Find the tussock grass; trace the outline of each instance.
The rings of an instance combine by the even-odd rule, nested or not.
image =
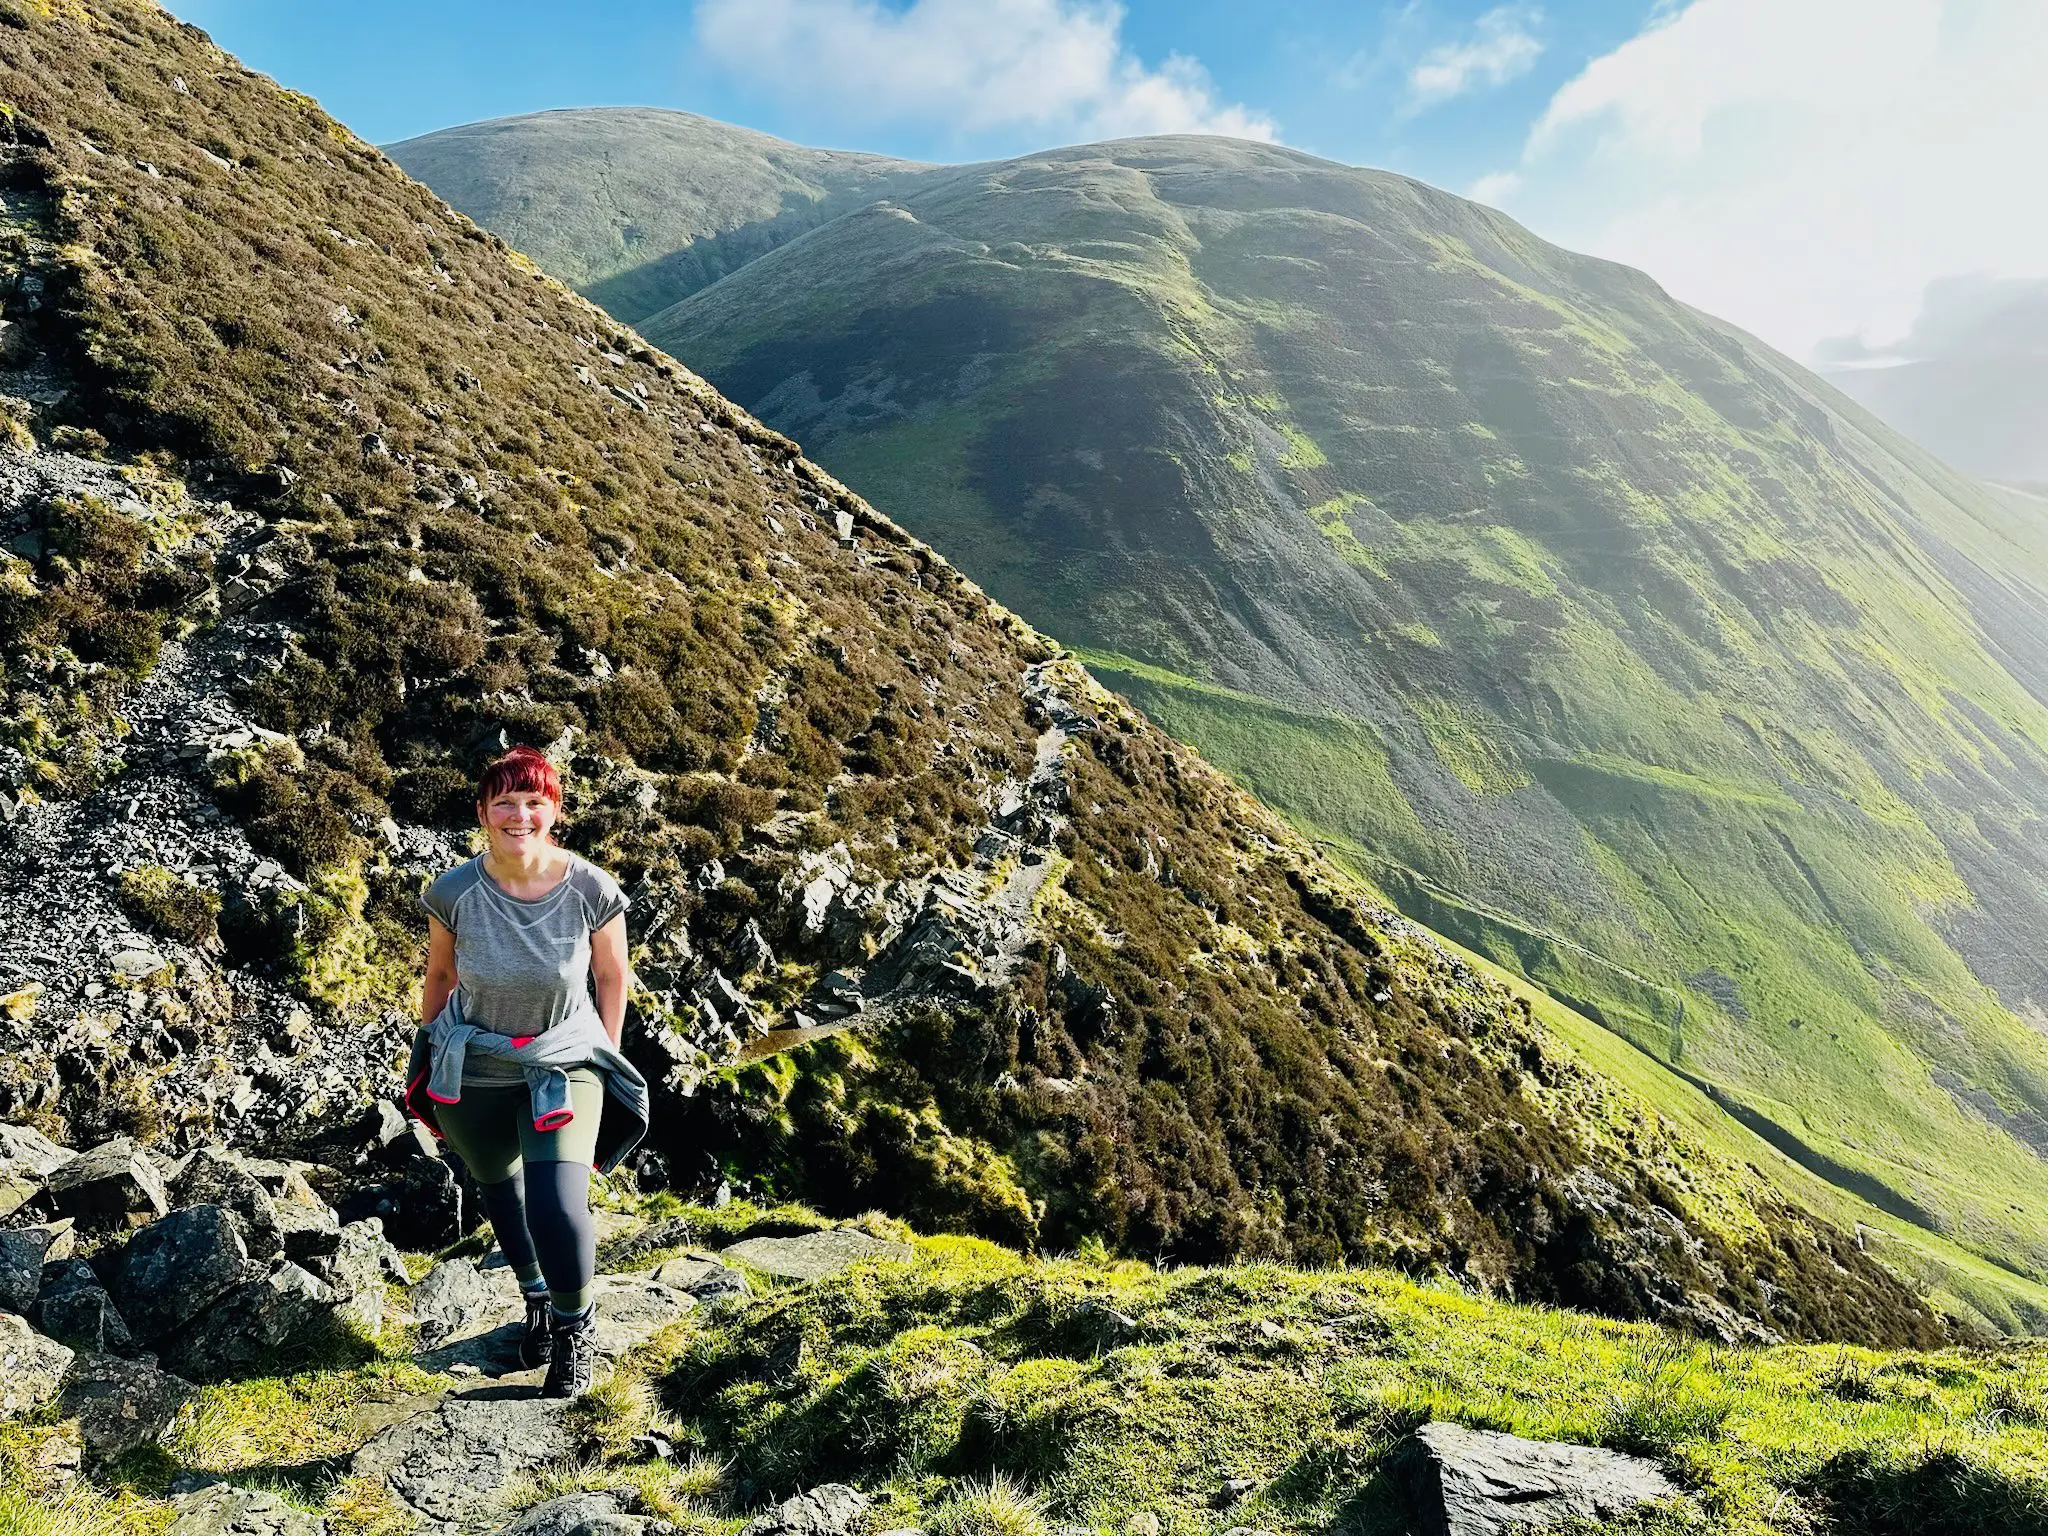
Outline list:
[[[828,1478],[882,1480],[928,1509],[927,1522],[1026,1519],[1116,1529],[1149,1514],[1168,1531],[1219,1531],[1230,1525],[1318,1531],[1337,1519],[1362,1532],[1400,1529],[1394,1487],[1377,1472],[1389,1448],[1432,1417],[1539,1438],[1600,1444],[1658,1459],[1688,1492],[1686,1505],[1632,1528],[1801,1536],[1828,1518],[1841,1530],[1896,1529],[1906,1510],[1938,1521],[1937,1492],[1948,1487],[1984,1515],[1979,1536],[2032,1536],[2048,1507],[2048,1445],[2036,1427],[2048,1390],[2048,1352],[2028,1345],[1891,1353],[1822,1346],[1726,1347],[1548,1308],[1511,1305],[1374,1271],[1304,1272],[1263,1265],[1173,1269],[1081,1259],[1030,1260],[966,1239],[926,1239],[916,1266],[860,1268],[810,1288],[759,1298],[712,1321],[664,1378],[667,1409],[713,1453],[730,1456],[733,1493],[749,1507]],[[1256,1490],[1224,1513],[1213,1496],[1224,1477],[1253,1478]],[[1112,1340],[1076,1327],[1107,1312],[1122,1319]],[[971,1504],[969,1490],[995,1485],[1018,1496]]]

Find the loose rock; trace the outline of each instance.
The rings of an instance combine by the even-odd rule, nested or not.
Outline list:
[[[751,1293],[751,1288],[743,1273],[715,1260],[680,1256],[663,1263],[653,1271],[652,1279],[690,1295],[701,1305],[705,1306],[746,1297]]]
[[[23,1319],[10,1313],[0,1313],[0,1417],[30,1412],[55,1399],[74,1358],[73,1351],[58,1342],[36,1334]]]
[[[219,1206],[233,1217],[247,1252],[251,1258],[268,1259],[284,1252],[282,1232],[270,1195],[237,1156],[209,1145],[194,1152],[169,1188],[170,1202],[180,1207],[208,1204]]]
[[[293,1348],[313,1343],[332,1323],[340,1304],[333,1288],[298,1265],[285,1260],[260,1277],[235,1288],[162,1346],[164,1357],[177,1370],[201,1381],[248,1373],[270,1363]]]
[[[165,1191],[155,1167],[130,1138],[121,1137],[102,1144],[50,1170],[44,1186],[57,1211],[89,1226],[141,1226],[161,1217],[169,1210]]]
[[[179,1210],[147,1226],[131,1240],[111,1290],[131,1330],[144,1341],[154,1340],[200,1317],[225,1292],[249,1279],[249,1256],[235,1220],[221,1206],[206,1204]]]
[[[85,1454],[94,1463],[110,1460],[159,1438],[193,1390],[189,1383],[148,1363],[104,1355],[80,1355],[59,1398],[60,1412],[77,1418]]]
[[[220,1483],[178,1496],[172,1501],[177,1517],[164,1536],[327,1536],[326,1520],[295,1509],[268,1492]]]
[[[89,1264],[75,1259],[44,1264],[33,1316],[41,1332],[78,1350],[106,1354],[125,1354],[134,1347],[130,1330]]]
[[[33,1305],[40,1290],[43,1264],[52,1238],[51,1228],[31,1227],[12,1231],[0,1231],[0,1308],[25,1315]]]
[[[11,1124],[0,1124],[0,1218],[11,1214],[42,1189],[47,1176],[75,1156],[30,1127]]]
[[[785,1501],[745,1526],[740,1536],[848,1536],[869,1506],[869,1498],[852,1487],[837,1483],[823,1485]]]
[[[1421,1536],[1484,1536],[1556,1525],[1572,1519],[1607,1520],[1652,1501],[1676,1496],[1679,1491],[1655,1465],[1643,1459],[1604,1449],[1532,1440],[1435,1421],[1419,1428],[1398,1458]]]
[[[650,1522],[646,1519],[624,1513],[611,1495],[599,1493],[580,1493],[549,1501],[528,1511],[510,1525],[503,1527],[497,1536],[642,1536]]]
[[[421,1347],[430,1349],[454,1335],[468,1331],[503,1309],[504,1298],[486,1275],[473,1263],[463,1259],[449,1259],[435,1266],[412,1291],[410,1305],[417,1322],[417,1336]]]

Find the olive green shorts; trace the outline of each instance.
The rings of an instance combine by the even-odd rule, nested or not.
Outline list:
[[[573,1118],[559,1129],[542,1132],[533,1127],[530,1092],[525,1084],[463,1085],[459,1102],[436,1105],[436,1118],[446,1139],[479,1184],[496,1184],[511,1176],[524,1162],[558,1161],[593,1165],[605,1092],[603,1079],[594,1068],[572,1068],[567,1074]]]

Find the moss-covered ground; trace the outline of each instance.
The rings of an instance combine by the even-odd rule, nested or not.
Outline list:
[[[1377,1270],[1151,1266],[1100,1252],[1033,1259],[976,1239],[924,1237],[910,1264],[869,1264],[805,1287],[756,1277],[759,1295],[735,1308],[686,1320],[622,1363],[578,1412],[583,1459],[519,1493],[523,1502],[575,1488],[627,1488],[685,1529],[726,1536],[767,1502],[832,1478],[879,1495],[871,1528],[1044,1536],[1061,1527],[1203,1533],[1250,1525],[1285,1532],[1403,1530],[1388,1452],[1415,1425],[1432,1418],[1631,1451],[1659,1459],[1686,1495],[1627,1526],[1641,1533],[1965,1532],[2009,1536],[2048,1530],[2048,1354],[2036,1345],[1888,1352],[1830,1346],[1718,1347],[1566,1311],[1515,1305]],[[0,1536],[89,1536],[164,1528],[168,1482],[181,1471],[206,1470],[274,1489],[352,1536],[395,1536],[405,1528],[377,1490],[345,1477],[344,1459],[395,1406],[454,1385],[407,1363],[401,1329],[379,1351],[290,1375],[206,1387],[160,1448],[78,1481],[53,1472],[67,1430],[46,1420],[0,1425]],[[819,1224],[802,1208],[707,1210],[615,1197],[693,1246]],[[647,1461],[631,1441],[651,1428],[677,1447],[673,1460]],[[870,1229],[908,1237],[901,1227],[870,1217]]]

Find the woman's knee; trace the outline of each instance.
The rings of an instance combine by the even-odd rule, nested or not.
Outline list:
[[[551,1238],[594,1250],[595,1230],[588,1204],[589,1164],[575,1162],[542,1161],[526,1163],[524,1170],[529,1227],[539,1235],[543,1228]]]

